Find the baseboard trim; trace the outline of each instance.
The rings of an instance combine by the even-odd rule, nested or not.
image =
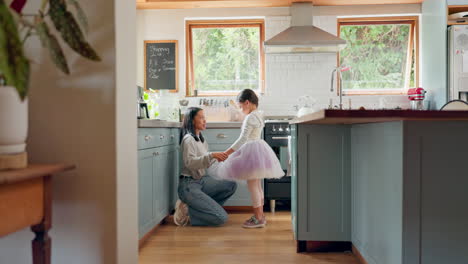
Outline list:
[[[368,264],[368,263],[364,258],[358,249],[353,245],[352,246],[352,251],[353,253],[361,264]]]
[[[297,241],[297,253],[304,252],[314,253],[321,252],[348,252],[352,250],[352,246],[351,242],[341,241]]]
[[[357,248],[350,242],[332,241],[297,241],[297,253],[301,253],[306,252],[310,253],[317,252],[341,252],[352,251],[353,255],[355,255],[358,260],[360,264],[368,264],[368,263]]]
[[[252,211],[252,207],[250,206],[223,206],[224,209],[228,212],[250,212]]]
[[[169,215],[162,220],[161,221],[161,222],[156,225],[140,239],[139,238],[139,243],[138,248],[141,249],[147,241],[153,234],[160,225],[165,223],[168,219]]]

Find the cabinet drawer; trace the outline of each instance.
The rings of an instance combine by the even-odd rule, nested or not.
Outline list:
[[[140,128],[139,130],[138,128],[138,149],[142,149],[151,148],[156,146],[156,140],[151,130],[153,129]]]
[[[203,135],[209,144],[231,144],[233,143],[237,140],[240,135],[241,130],[239,129],[208,129],[203,132]]]
[[[171,129],[165,128],[140,128],[138,131],[138,149],[143,149],[162,146],[172,144],[171,142],[175,142],[175,135],[171,138]]]

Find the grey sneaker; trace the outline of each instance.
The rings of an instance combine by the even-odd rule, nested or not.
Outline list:
[[[188,224],[190,219],[188,212],[188,206],[179,199],[180,200],[177,200],[175,207],[174,219],[174,223],[179,226],[184,226]]]
[[[266,218],[264,217],[260,220],[259,220],[254,216],[253,215],[250,219],[246,220],[242,226],[244,228],[262,228],[266,226]]]

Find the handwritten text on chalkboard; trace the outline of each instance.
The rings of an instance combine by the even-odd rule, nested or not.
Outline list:
[[[146,54],[146,67],[145,71],[146,77],[146,87],[148,88],[160,90],[160,89],[177,90],[176,79],[177,65],[176,67],[177,49],[177,43],[173,41],[161,42],[154,42],[149,41],[145,42]]]

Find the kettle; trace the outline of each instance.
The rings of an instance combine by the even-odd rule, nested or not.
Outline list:
[[[149,119],[149,113],[147,104],[144,100],[143,97],[144,91],[142,87],[141,86],[137,86],[137,119]]]
[[[137,118],[140,119],[149,119],[149,113],[148,109],[147,104],[146,102],[140,102],[138,103],[137,104]]]
[[[316,100],[313,98],[307,95],[299,97],[299,103],[298,107],[300,106],[297,113],[297,117],[301,117],[305,115],[313,113],[316,111],[314,107]]]

